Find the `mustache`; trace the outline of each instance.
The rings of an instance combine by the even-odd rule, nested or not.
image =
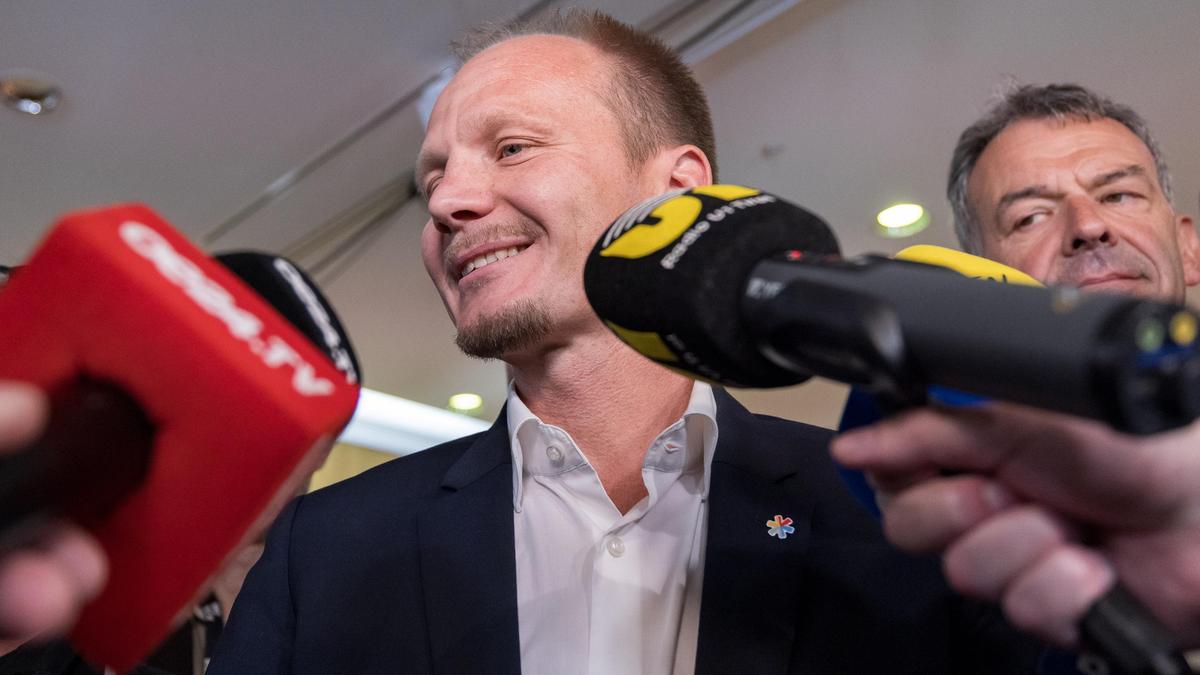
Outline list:
[[[1135,251],[1125,246],[1099,248],[1064,259],[1056,279],[1057,283],[1071,284],[1076,282],[1109,274],[1119,274],[1125,276],[1150,278],[1151,265],[1145,258]]]
[[[464,252],[481,245],[504,238],[519,238],[533,240],[539,236],[540,230],[533,222],[527,219],[521,218],[512,221],[495,223],[489,226],[463,231],[454,237],[443,253],[443,262],[447,268],[453,266],[457,258]]]

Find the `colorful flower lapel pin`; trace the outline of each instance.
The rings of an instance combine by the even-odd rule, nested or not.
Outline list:
[[[786,539],[788,535],[792,534],[796,531],[792,525],[793,519],[789,517],[785,517],[781,515],[775,515],[774,519],[766,521],[766,525],[770,536],[777,537],[782,540]]]

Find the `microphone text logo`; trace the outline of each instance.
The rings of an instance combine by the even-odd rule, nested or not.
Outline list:
[[[292,386],[297,392],[305,396],[327,396],[334,392],[333,383],[316,375],[314,368],[278,335],[262,337],[263,323],[257,316],[237,306],[233,294],[208,277],[200,267],[180,253],[158,232],[145,224],[129,221],[119,227],[119,236],[134,251],[151,262],[162,276],[179,288],[204,311],[220,320],[234,337],[241,341],[271,369],[287,365],[293,368]]]
[[[699,196],[707,196],[729,202],[760,194],[760,190],[734,185],[707,185],[686,190],[672,191],[646,201],[624,213],[609,229],[601,244],[600,256],[634,259],[645,257],[657,252],[678,241],[696,222],[705,206]]]

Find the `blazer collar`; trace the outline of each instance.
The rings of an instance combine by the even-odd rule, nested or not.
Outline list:
[[[418,514],[418,548],[420,552],[422,585],[434,673],[492,673],[520,675],[520,657],[512,501],[511,458],[508,448],[506,415],[502,412],[494,425],[474,440],[444,476],[440,491]]]
[[[452,490],[460,490],[483,477],[501,465],[511,465],[511,457],[508,444],[507,417],[507,405],[501,411],[493,425],[478,436],[456,462],[454,462],[443,477],[442,484],[443,489]]]
[[[698,675],[738,672],[787,672],[796,633],[798,591],[814,500],[789,479],[801,470],[799,456],[828,441],[828,433],[813,428],[809,439],[793,425],[776,427],[753,416],[722,389],[716,389],[719,437],[712,468],[697,664]],[[483,672],[520,674],[520,657],[512,501],[512,470],[505,411],[493,426],[477,437],[445,474],[441,492],[417,517],[425,604],[435,673]],[[784,540],[770,535],[766,522],[777,516],[791,518],[794,531]]]

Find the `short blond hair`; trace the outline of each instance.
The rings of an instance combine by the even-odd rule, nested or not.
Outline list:
[[[595,47],[613,59],[612,72],[617,87],[597,93],[618,119],[627,157],[633,165],[641,164],[655,152],[666,147],[688,144],[695,145],[707,156],[715,179],[717,174],[714,134],[710,110],[703,91],[690,69],[673,50],[656,38],[597,10],[570,9],[508,24],[485,24],[470,31],[451,45],[461,65],[489,47],[513,38],[532,35],[555,35],[578,39]]]

